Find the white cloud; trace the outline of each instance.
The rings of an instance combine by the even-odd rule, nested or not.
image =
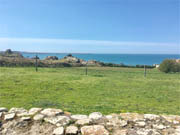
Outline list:
[[[90,45],[88,44],[95,45],[130,45],[135,46],[133,45],[144,46],[157,46],[155,45],[162,46],[178,46],[178,44],[176,43],[167,43],[151,42],[137,42],[137,41],[135,42],[131,41],[133,42],[123,41],[109,41],[93,40],[82,40],[66,39],[53,39],[37,38],[0,38],[0,43],[42,43],[49,44],[47,43],[53,44],[57,44],[62,45],[66,44],[66,45],[70,44],[68,45]]]
[[[0,50],[4,50],[5,49],[10,48],[21,51],[31,51],[60,52],[67,52],[94,53],[92,52],[99,53],[178,53],[179,51],[179,44],[177,43],[168,43],[148,42],[136,42],[130,41],[132,42],[124,41],[111,41],[91,40],[83,40],[63,39],[54,39],[34,38],[0,38]]]

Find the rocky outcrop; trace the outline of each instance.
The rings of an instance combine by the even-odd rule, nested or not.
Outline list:
[[[144,65],[138,65],[134,66],[121,64],[107,63],[102,62],[94,60],[88,60],[88,61],[72,56],[72,54],[69,54],[63,58],[59,60],[57,56],[48,56],[44,59],[43,60],[38,57],[38,56],[30,58],[25,58],[21,53],[12,51],[9,49],[5,52],[0,52],[0,66],[14,67],[32,67],[36,66],[36,61],[38,66],[39,67],[52,67],[56,68],[61,67],[81,67],[85,66],[92,67],[128,67],[135,68],[133,67],[140,68],[144,68]],[[156,66],[145,66],[148,68],[153,68]],[[37,58],[37,62],[36,60]]]
[[[1,52],[0,55],[0,56],[12,58],[24,58],[21,53],[12,51],[11,49],[7,49],[5,52]]]
[[[164,115],[146,114],[128,113],[124,113],[107,115],[103,115],[99,112],[95,112],[88,115],[79,115],[81,114],[72,115],[68,112],[64,112],[60,109],[46,108],[48,109],[37,108],[33,108],[28,111],[28,110],[21,108],[13,108],[8,111],[6,108],[2,107],[0,109],[0,135],[180,135],[180,116],[174,115]]]
[[[90,66],[101,66],[102,64],[102,62],[100,62],[93,60],[89,60],[88,62],[87,60],[87,65]]]
[[[69,63],[74,63],[81,64],[85,64],[87,62],[83,60],[73,56],[69,54],[70,55],[68,55],[61,59],[63,61]]]
[[[93,60],[86,61],[82,59],[80,59],[71,55],[68,55],[61,59],[63,62],[65,62],[73,64],[78,64],[84,66],[101,66],[102,64],[103,63]]]
[[[44,59],[47,60],[58,60],[58,57],[56,56],[48,56]]]

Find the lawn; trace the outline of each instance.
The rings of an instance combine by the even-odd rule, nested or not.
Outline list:
[[[10,68],[0,67],[0,106],[9,108],[14,107],[23,107],[27,109],[34,107],[50,107],[59,108],[74,113],[89,114],[87,113],[98,111],[107,114],[111,113],[130,112],[164,114],[176,114],[180,115],[180,74],[167,74],[159,72],[157,69],[147,69],[147,77],[144,77],[144,70],[135,68],[112,68],[94,67],[88,68],[88,76],[85,75],[85,68],[40,68],[36,73],[34,68]]]

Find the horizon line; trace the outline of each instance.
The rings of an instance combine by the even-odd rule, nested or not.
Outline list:
[[[78,52],[80,53],[76,52],[70,52],[72,53],[68,52],[38,52],[26,51],[22,51],[12,50],[11,48],[7,48],[10,49],[14,52],[25,53],[33,54],[32,53],[36,54],[35,53],[44,54],[48,53],[46,54],[91,54],[89,55],[94,54],[109,54],[107,55],[112,54],[116,54],[114,55],[118,54],[116,55],[123,54],[132,55],[130,54],[134,55],[140,55],[138,54],[143,55],[180,55],[180,54],[176,53],[178,54],[168,53],[146,53],[148,54],[142,53],[92,53],[88,52],[90,53],[86,52],[84,53]],[[4,51],[0,51],[1,52],[5,52],[5,49]]]

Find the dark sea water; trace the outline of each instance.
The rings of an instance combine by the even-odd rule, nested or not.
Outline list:
[[[118,64],[122,63],[128,65],[148,65],[159,64],[165,59],[180,59],[180,54],[74,54],[72,53],[73,56],[86,60],[95,60],[105,62],[115,63]],[[30,58],[35,56],[37,54],[40,59],[43,59],[47,57],[48,56],[57,56],[58,58],[62,58],[68,54],[65,53],[22,53],[23,56],[26,57]]]

